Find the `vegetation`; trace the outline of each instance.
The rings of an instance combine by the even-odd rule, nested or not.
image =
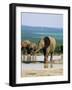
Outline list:
[[[59,54],[63,53],[63,45],[57,45],[56,50],[55,48],[55,53]]]

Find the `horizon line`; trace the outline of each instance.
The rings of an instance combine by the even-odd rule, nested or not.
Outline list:
[[[26,25],[22,25],[20,26],[32,27],[41,27],[48,28],[52,28],[63,29],[63,27],[53,27],[41,26],[34,26]]]

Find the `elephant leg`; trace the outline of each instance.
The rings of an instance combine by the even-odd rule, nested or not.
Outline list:
[[[51,53],[50,62],[51,62],[50,66],[52,69],[53,65],[52,62],[53,54],[54,53]]]
[[[25,61],[25,55],[23,55],[23,61]]]
[[[29,55],[29,59],[31,62],[31,55]]]
[[[32,57],[32,61],[36,61],[36,55],[33,55]]]
[[[44,63],[48,63],[48,55],[47,55],[45,56],[44,57]]]
[[[36,60],[36,54],[35,56],[35,62]]]
[[[31,61],[31,55],[29,55],[31,54],[27,55],[27,61]]]
[[[47,48],[43,48],[44,58],[44,63],[48,63],[48,57]]]
[[[21,61],[25,61],[25,55],[23,53],[21,56]]]
[[[52,52],[51,55],[50,60],[52,63],[53,54]]]
[[[34,55],[32,55],[32,61],[34,61]]]
[[[27,54],[27,62],[29,60],[29,56]]]

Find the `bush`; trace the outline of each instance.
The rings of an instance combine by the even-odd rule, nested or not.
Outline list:
[[[55,50],[55,53],[59,53],[57,54],[63,53],[63,45],[58,45]]]

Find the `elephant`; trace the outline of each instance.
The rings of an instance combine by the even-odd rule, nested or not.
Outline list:
[[[34,43],[28,40],[24,40],[26,41],[22,41],[21,44],[21,50],[23,55],[24,61],[25,59],[25,55],[27,55],[27,61],[32,61],[30,60],[36,61],[36,54],[35,56],[34,52],[37,48],[37,45]],[[32,60],[31,58],[32,55]]]
[[[45,37],[41,38],[39,42],[38,43],[38,47],[36,51],[34,52],[36,53],[42,49],[43,50],[44,58],[44,63],[48,63],[48,59],[49,53],[51,55],[50,60],[52,62],[53,55],[56,45],[56,41],[54,37],[48,36],[49,37]]]
[[[30,56],[30,52],[29,48],[31,44],[32,43],[28,40],[23,40],[25,41],[21,41],[21,53],[23,56],[24,61],[25,59],[26,54],[27,56],[27,60],[28,60]]]
[[[30,53],[32,56],[32,61],[36,61],[36,54],[34,52],[36,51],[37,47],[36,43],[31,43],[30,47],[31,51]]]

